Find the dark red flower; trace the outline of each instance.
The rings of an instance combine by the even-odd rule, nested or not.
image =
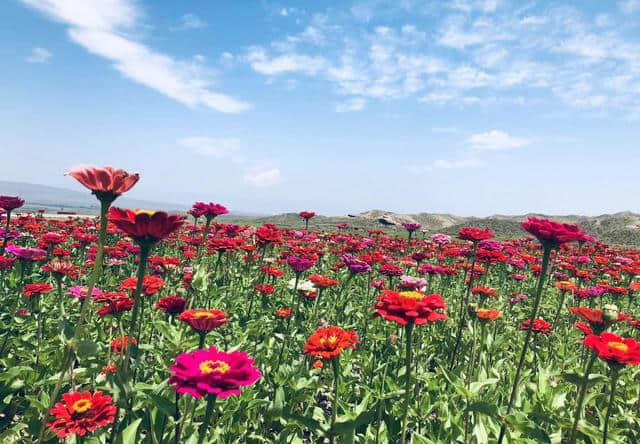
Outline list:
[[[177,230],[184,222],[184,217],[177,215],[170,215],[161,211],[153,211],[139,210],[133,211],[112,207],[109,212],[109,221],[139,243],[155,243],[167,237]]]
[[[138,343],[134,337],[122,336],[121,337],[117,337],[112,340],[110,344],[111,348],[114,353],[119,354],[123,352],[128,346],[132,344],[136,345]]]
[[[23,206],[25,202],[24,200],[17,196],[0,196],[0,208],[1,208],[7,211],[11,211],[15,209],[19,208]]]
[[[315,217],[316,213],[315,212],[307,211],[301,211],[299,214],[299,216],[303,219],[307,220],[312,218]]]
[[[559,223],[548,219],[542,219],[531,217],[521,223],[523,229],[534,236],[545,246],[553,249],[563,243],[585,240],[589,236],[583,232],[579,226],[572,224]]]
[[[228,213],[227,208],[222,205],[215,203],[211,203],[197,202],[194,203],[190,212],[191,215],[197,218],[198,217],[204,216],[208,219],[212,219],[218,216],[223,215]]]
[[[155,306],[159,309],[168,314],[174,314],[181,313],[184,309],[186,305],[186,300],[179,296],[173,295],[171,296],[167,296],[160,299],[156,302]]]

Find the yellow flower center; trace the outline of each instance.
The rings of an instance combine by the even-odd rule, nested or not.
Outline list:
[[[92,402],[88,399],[81,399],[75,402],[74,402],[72,406],[72,410],[77,413],[83,413],[91,409],[92,407]]]
[[[214,361],[212,360],[205,360],[199,364],[199,368],[202,374],[209,374],[213,372],[216,372],[220,374],[224,374],[230,370],[229,364],[223,361],[219,360]]]
[[[152,216],[157,212],[154,210],[141,209],[137,209],[133,212],[137,215],[146,214],[151,217]]]
[[[401,296],[405,298],[419,300],[425,297],[423,294],[416,291],[405,291],[399,293]]]
[[[193,317],[198,318],[214,318],[215,316],[214,314],[206,311],[198,311],[194,313],[193,312]]]
[[[612,341],[607,343],[608,346],[624,353],[628,352],[629,347],[627,344],[620,342],[616,341]]]

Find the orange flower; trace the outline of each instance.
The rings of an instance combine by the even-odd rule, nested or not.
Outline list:
[[[555,287],[560,290],[563,291],[573,291],[577,288],[576,284],[570,281],[559,281],[555,283]]]
[[[479,320],[483,321],[496,320],[500,318],[501,314],[500,310],[495,309],[491,308],[491,309],[480,308],[476,310],[476,314]]]
[[[356,344],[360,342],[355,331],[347,331],[337,327],[330,327],[326,328],[319,328],[307,339],[307,343],[304,346],[304,353],[315,357],[327,360],[332,359],[339,356],[343,350],[349,348],[354,349]]]

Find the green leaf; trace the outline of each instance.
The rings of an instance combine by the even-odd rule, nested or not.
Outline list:
[[[83,357],[87,357],[96,355],[98,351],[98,346],[95,342],[87,340],[82,340],[77,342],[76,348],[77,354]]]
[[[122,444],[133,444],[137,443],[136,439],[138,428],[141,422],[142,422],[142,418],[137,418],[139,419],[134,420],[131,424],[124,429],[122,433]]]

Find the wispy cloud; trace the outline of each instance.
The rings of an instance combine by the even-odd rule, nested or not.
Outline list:
[[[29,63],[38,63],[40,64],[49,62],[53,55],[50,51],[44,48],[40,47],[33,47],[31,54],[24,59]]]
[[[191,107],[202,106],[225,113],[239,113],[250,108],[249,104],[211,89],[211,81],[204,67],[191,61],[180,61],[166,54],[155,51],[144,44],[129,37],[126,32],[134,30],[143,14],[132,0],[96,0],[89,2],[70,0],[20,0],[25,4],[45,14],[53,19],[69,26],[68,32],[70,39],[92,53],[112,62],[114,68],[127,78],[153,89],[172,99]]]
[[[321,70],[325,66],[326,62],[322,57],[315,57],[293,53],[285,54],[273,57],[269,57],[264,49],[256,47],[250,50],[247,55],[247,59],[254,70],[262,74],[270,75],[274,75],[293,72],[303,72],[309,74],[314,74]]]
[[[487,132],[474,134],[470,136],[467,142],[472,148],[479,150],[505,150],[517,148],[525,146],[531,143],[531,140],[512,136],[503,131],[497,130],[492,130]]]
[[[180,31],[205,28],[208,24],[206,22],[196,15],[191,13],[188,13],[181,16],[179,24],[169,28],[173,31]]]
[[[241,143],[239,139],[235,138],[215,138],[200,136],[196,136],[192,137],[186,137],[178,140],[177,144],[197,154],[205,156],[210,156],[218,158],[229,157],[238,154],[241,148]]]
[[[366,105],[366,100],[362,98],[357,98],[357,97],[348,100],[344,102],[337,104],[334,111],[341,113],[345,112],[349,112],[360,111],[364,109]]]
[[[246,183],[259,188],[269,187],[277,184],[281,182],[281,172],[279,168],[275,167],[265,168],[255,167],[246,171],[243,177]]]
[[[479,168],[485,165],[484,163],[478,159],[473,157],[462,157],[462,158],[450,160],[438,159],[427,165],[413,165],[408,167],[409,171],[414,174],[423,174],[434,170],[441,169],[449,170],[452,169],[464,169]]]

